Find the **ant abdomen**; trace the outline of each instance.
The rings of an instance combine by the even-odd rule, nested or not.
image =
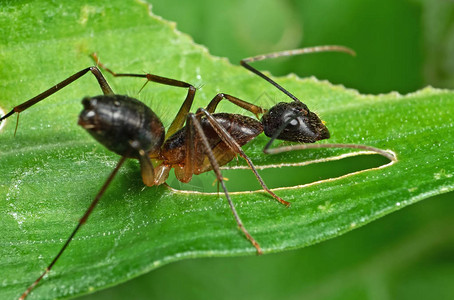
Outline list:
[[[164,140],[165,131],[162,123],[153,111],[143,103],[131,97],[120,95],[101,95],[96,97],[84,98],[82,101],[84,108],[80,114],[78,124],[88,131],[93,137],[110,150],[120,155],[135,158],[139,158],[138,148],[146,153],[154,153],[158,152]]]

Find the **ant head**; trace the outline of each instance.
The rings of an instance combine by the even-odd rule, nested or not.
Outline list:
[[[265,134],[269,137],[273,137],[282,140],[306,143],[312,143],[322,139],[326,139],[330,137],[329,131],[317,115],[309,110],[305,104],[299,101],[293,101],[295,102],[288,103],[282,102],[277,104],[270,109],[263,115],[262,120]]]

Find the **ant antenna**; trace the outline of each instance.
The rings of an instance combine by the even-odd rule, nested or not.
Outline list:
[[[394,154],[376,147],[358,144],[340,144],[336,143],[322,144],[301,144],[285,146],[281,146],[276,148],[271,148],[272,143],[276,140],[279,135],[287,126],[291,121],[296,120],[295,115],[286,120],[273,135],[265,146],[263,150],[264,154],[275,154],[292,151],[299,150],[310,149],[333,148],[343,148],[358,149],[367,151],[371,151],[383,156],[393,162],[395,162],[398,160]]]
[[[320,46],[303,48],[283,51],[277,52],[246,58],[240,61],[241,65],[250,71],[261,77],[270,83],[288,96],[293,100],[297,102],[302,102],[288,91],[280,85],[264,74],[250,65],[248,64],[250,63],[267,59],[271,59],[281,57],[292,56],[311,53],[328,52],[341,52],[356,56],[356,52],[351,49],[346,47],[335,45],[329,45],[325,46]]]

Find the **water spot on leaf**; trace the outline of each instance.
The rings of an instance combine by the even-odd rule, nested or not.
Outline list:
[[[440,171],[434,174],[434,178],[437,180],[443,179],[446,178],[450,178],[454,175],[453,174],[448,172],[444,169],[441,169]]]

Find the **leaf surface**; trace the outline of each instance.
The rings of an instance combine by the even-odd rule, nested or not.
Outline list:
[[[290,76],[276,80],[295,94],[326,121],[332,135],[330,142],[365,144],[393,151],[399,162],[378,168],[311,184],[277,189],[276,193],[293,204],[287,209],[261,191],[233,193],[232,198],[245,225],[267,253],[303,247],[340,235],[396,210],[431,196],[454,190],[453,140],[454,92],[429,88],[406,96],[395,94],[370,96],[311,78],[305,79]],[[22,2],[0,8],[0,67],[1,108],[6,111],[41,92],[92,63],[88,55],[96,50],[104,64],[119,72],[148,72],[186,81],[201,87],[197,92],[194,108],[205,106],[216,93],[225,92],[266,107],[287,99],[264,81],[223,59],[210,56],[206,49],[193,43],[191,38],[175,30],[175,25],[152,15],[147,4],[131,1],[76,1],[63,5],[46,3]],[[76,124],[82,97],[101,93],[95,79],[88,75],[22,114],[17,135],[13,136],[16,121],[13,117],[4,122],[0,131],[0,229],[0,262],[3,272],[0,296],[7,299],[17,297],[37,278],[59,250],[119,158],[98,144]],[[255,250],[237,229],[226,200],[214,194],[179,192],[164,186],[143,188],[137,162],[131,161],[124,166],[89,220],[76,237],[50,274],[33,292],[29,298],[63,298],[89,292],[121,282],[170,262],[192,257],[253,255]],[[149,105],[168,127],[187,92],[181,89],[150,84],[139,94],[143,81],[106,77],[116,92],[136,97]],[[298,163],[338,156],[349,151],[337,149],[298,151],[266,157],[261,151],[267,140],[263,134],[244,149],[258,166]],[[219,111],[243,113],[239,108],[221,103]],[[264,179],[273,186],[273,173]],[[241,177],[230,176],[229,181],[242,181]],[[340,59],[353,59],[338,54]]]

